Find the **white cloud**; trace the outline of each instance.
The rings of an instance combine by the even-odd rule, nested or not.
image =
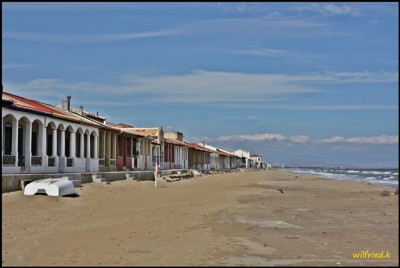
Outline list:
[[[240,49],[233,49],[217,50],[213,50],[219,52],[236,54],[243,55],[257,56],[268,57],[288,57],[292,55],[291,51],[273,48],[268,48],[262,47],[260,48]]]
[[[47,95],[52,89],[56,95],[89,95],[94,93],[98,96],[109,96],[111,91],[114,96],[132,96],[139,102],[168,103],[225,103],[230,104],[237,102],[238,107],[245,102],[251,102],[256,108],[255,101],[268,101],[289,95],[321,92],[316,84],[320,83],[355,82],[354,79],[360,82],[380,83],[397,81],[399,74],[391,73],[369,73],[365,76],[358,73],[320,73],[289,75],[285,74],[271,74],[228,72],[220,72],[200,70],[196,70],[185,74],[161,75],[157,76],[133,75],[125,75],[108,84],[89,81],[68,82],[57,79],[37,79],[23,83],[3,83],[12,89],[29,95],[31,91],[34,96]],[[369,105],[353,106],[307,106],[303,107],[289,106],[291,107],[269,105],[268,108],[298,109],[326,109],[330,110],[341,109],[393,109],[390,107]]]
[[[305,143],[310,141],[310,137],[308,136],[302,135],[298,135],[300,136],[293,136],[289,138],[290,140],[291,141],[297,143]]]
[[[324,15],[346,15],[355,16],[355,17],[360,15],[360,10],[351,6],[343,4],[342,5],[329,3],[330,4],[323,4],[313,3],[306,6],[299,8],[300,12],[302,10],[308,10],[318,12]]]
[[[2,34],[2,38],[6,38],[24,40],[32,41],[45,42],[70,43],[95,43],[110,42],[123,41],[135,39],[140,39],[158,37],[175,35],[178,33],[173,30],[164,30],[162,31],[145,32],[137,33],[131,33],[109,34],[64,34],[42,33],[20,32],[6,32]]]
[[[352,83],[357,82],[355,83],[361,82],[365,83],[368,82],[379,83],[390,82],[394,82],[398,81],[398,72],[374,72],[365,71],[361,72],[325,72],[326,77],[330,79],[331,82],[344,83]]]
[[[303,143],[314,142],[309,136],[305,135],[300,135],[288,137],[281,134],[267,133],[262,134],[235,135],[225,136],[218,137],[218,141],[274,141],[281,141],[288,140],[294,143]],[[316,140],[316,143],[353,143],[376,144],[398,144],[398,135],[393,136],[387,135],[380,135],[382,136],[360,137],[356,137],[346,138],[339,136],[329,138],[320,140]]]
[[[223,12],[231,13],[235,13],[254,12],[265,12],[265,9],[261,7],[258,3],[245,2],[241,2],[233,3],[225,2],[223,3],[218,3],[218,6],[221,7]]]
[[[398,144],[398,135],[391,136],[389,135],[380,135],[382,136],[362,137],[358,137],[346,138],[339,136],[334,137],[327,139],[320,140],[317,142],[328,143],[337,143],[341,142],[348,143],[355,143],[376,144]]]
[[[272,140],[276,140],[281,141],[286,139],[286,137],[280,134],[277,134],[266,133],[262,134],[242,135],[222,136],[217,139],[220,141],[259,141]]]
[[[14,63],[8,63],[10,64],[4,63],[6,64],[2,64],[2,69],[7,69],[22,68],[30,67],[32,65],[28,64],[24,64]]]

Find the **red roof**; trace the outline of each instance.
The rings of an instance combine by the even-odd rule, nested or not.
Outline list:
[[[185,142],[189,147],[199,150],[207,152],[211,152],[209,153],[213,152],[213,151],[205,147],[198,144],[194,143]]]
[[[221,149],[218,149],[217,147],[217,152],[221,155],[230,157],[231,156],[236,156],[233,154],[228,152]]]
[[[12,94],[5,92],[3,92],[3,94],[2,98],[13,102],[12,106],[16,106],[15,107],[33,111],[44,113],[52,115],[59,115],[64,116],[64,114],[41,103],[37,101],[25,98]],[[5,96],[7,98],[4,98],[4,94]]]
[[[10,93],[4,92],[3,91],[2,99],[8,100],[13,102],[13,104],[9,106],[34,112],[38,112],[42,113],[63,119],[75,121],[80,122],[81,120],[77,117],[74,115],[70,113],[64,112],[48,104],[42,103],[41,102],[30,99],[24,98]]]
[[[261,157],[259,155],[255,154],[251,154],[251,157]]]
[[[189,147],[188,144],[182,141],[172,139],[164,138],[164,140],[166,143],[175,144],[175,145]]]
[[[133,126],[122,123],[119,123],[115,125],[115,127],[124,128],[133,128]]]

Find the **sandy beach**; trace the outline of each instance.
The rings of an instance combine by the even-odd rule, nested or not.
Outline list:
[[[157,266],[358,266],[398,266],[399,227],[398,222],[399,200],[394,188],[355,182],[324,179],[299,175],[280,170],[269,170],[212,175],[170,183],[159,181],[156,188],[151,181],[138,182],[134,180],[116,181],[109,185],[89,183],[76,190],[79,197],[51,197],[44,195],[24,196],[22,191],[2,194],[2,266],[9,266]],[[365,251],[389,254],[391,258],[354,258],[352,254]],[[381,195],[384,189],[389,190],[389,196]]]

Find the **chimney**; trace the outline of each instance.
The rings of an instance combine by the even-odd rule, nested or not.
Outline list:
[[[83,106],[80,106],[81,114],[82,116],[83,114]]]
[[[67,101],[67,110],[70,111],[70,102],[71,96],[68,96],[66,97]]]

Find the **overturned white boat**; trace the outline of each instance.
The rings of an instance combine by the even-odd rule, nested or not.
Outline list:
[[[26,185],[24,189],[24,195],[34,195],[37,193],[45,193],[50,196],[63,196],[73,194],[75,194],[75,189],[73,181],[69,180],[67,176],[62,178],[50,178],[38,180],[32,182]]]

